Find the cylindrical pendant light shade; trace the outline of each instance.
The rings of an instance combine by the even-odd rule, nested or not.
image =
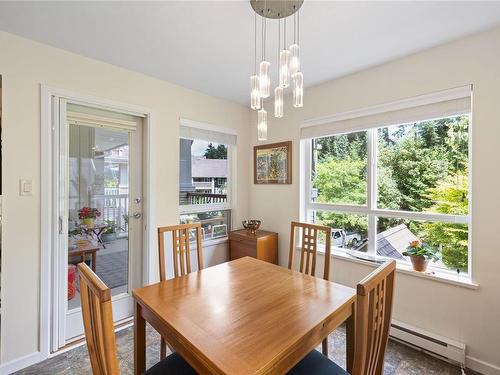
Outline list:
[[[253,75],[250,77],[251,83],[251,109],[257,110],[260,109],[260,101],[261,103],[260,96],[260,91],[259,78],[257,75]]]
[[[258,132],[258,139],[259,141],[263,141],[267,140],[267,113],[268,112],[263,109],[262,109],[257,112],[258,116],[257,128]]]
[[[293,106],[297,108],[299,107],[303,107],[303,74],[300,72],[298,72],[293,75]]]
[[[274,95],[275,93],[274,100],[274,116],[277,118],[282,118],[284,113],[283,106],[283,88],[279,86],[275,88]]]
[[[284,88],[288,87],[289,85],[289,78],[290,76],[289,69],[290,51],[285,49],[280,52],[279,71],[279,85]]]
[[[259,75],[260,93],[260,97],[262,98],[266,98],[270,96],[270,63],[266,61],[262,61],[260,64],[259,68]]]
[[[299,54],[300,50],[298,44],[293,44],[289,47],[290,53],[289,71],[290,75],[292,75],[296,73],[300,70],[300,59]]]

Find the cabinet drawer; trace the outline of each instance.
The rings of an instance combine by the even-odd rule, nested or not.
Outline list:
[[[236,243],[243,244],[241,245],[256,247],[257,245],[257,239],[255,238],[237,235],[238,234],[230,234],[229,239],[231,244]]]
[[[256,257],[257,254],[256,249],[255,243],[252,243],[248,241],[237,241],[231,240],[230,243],[230,254],[231,260],[232,260],[247,256]]]

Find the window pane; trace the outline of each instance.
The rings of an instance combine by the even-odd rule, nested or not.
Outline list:
[[[216,211],[184,214],[180,216],[180,220],[181,224],[192,223],[201,223],[203,240],[206,240],[226,237],[230,229],[231,218],[230,220],[231,210],[223,210],[221,211]],[[196,241],[195,233],[190,233],[191,241]]]
[[[419,239],[436,249],[441,249],[442,255],[442,259],[435,262],[429,262],[429,266],[453,270],[459,269],[463,272],[468,272],[468,226],[465,224],[457,224],[422,221],[385,218],[379,217],[377,223],[377,255],[386,256],[402,261],[410,262],[409,258],[402,255],[411,241]]]
[[[315,202],[344,204],[367,205],[367,132],[357,132],[321,138],[312,140],[313,151],[312,164],[312,195],[311,200]]]
[[[469,119],[468,115],[458,116],[410,124],[397,125],[378,129],[378,204],[379,208],[422,212],[424,211],[458,215],[467,215],[468,211],[468,127]]]
[[[326,211],[315,211],[313,214],[313,221],[314,223],[328,226],[332,228],[332,237],[331,241],[332,247],[362,251],[367,251],[367,242],[368,236],[367,232],[368,224],[367,216],[363,215],[347,214],[343,214]],[[324,239],[320,238],[320,242],[324,244]]]
[[[202,205],[227,202],[228,170],[227,145],[199,140],[192,140],[180,138],[180,171],[179,177],[180,205]]]

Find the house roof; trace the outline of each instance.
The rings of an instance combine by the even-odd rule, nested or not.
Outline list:
[[[389,257],[396,259],[404,259],[402,254],[406,249],[411,241],[418,239],[403,223],[397,226],[386,230],[382,232],[377,235],[377,255]]]
[[[192,178],[212,178],[219,177],[227,178],[227,164],[228,164],[226,159],[207,159],[203,157],[192,157]]]

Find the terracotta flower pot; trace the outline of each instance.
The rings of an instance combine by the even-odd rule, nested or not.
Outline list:
[[[424,256],[420,256],[410,255],[410,257],[413,267],[414,270],[420,272],[425,272],[427,268],[428,262],[428,261]]]

